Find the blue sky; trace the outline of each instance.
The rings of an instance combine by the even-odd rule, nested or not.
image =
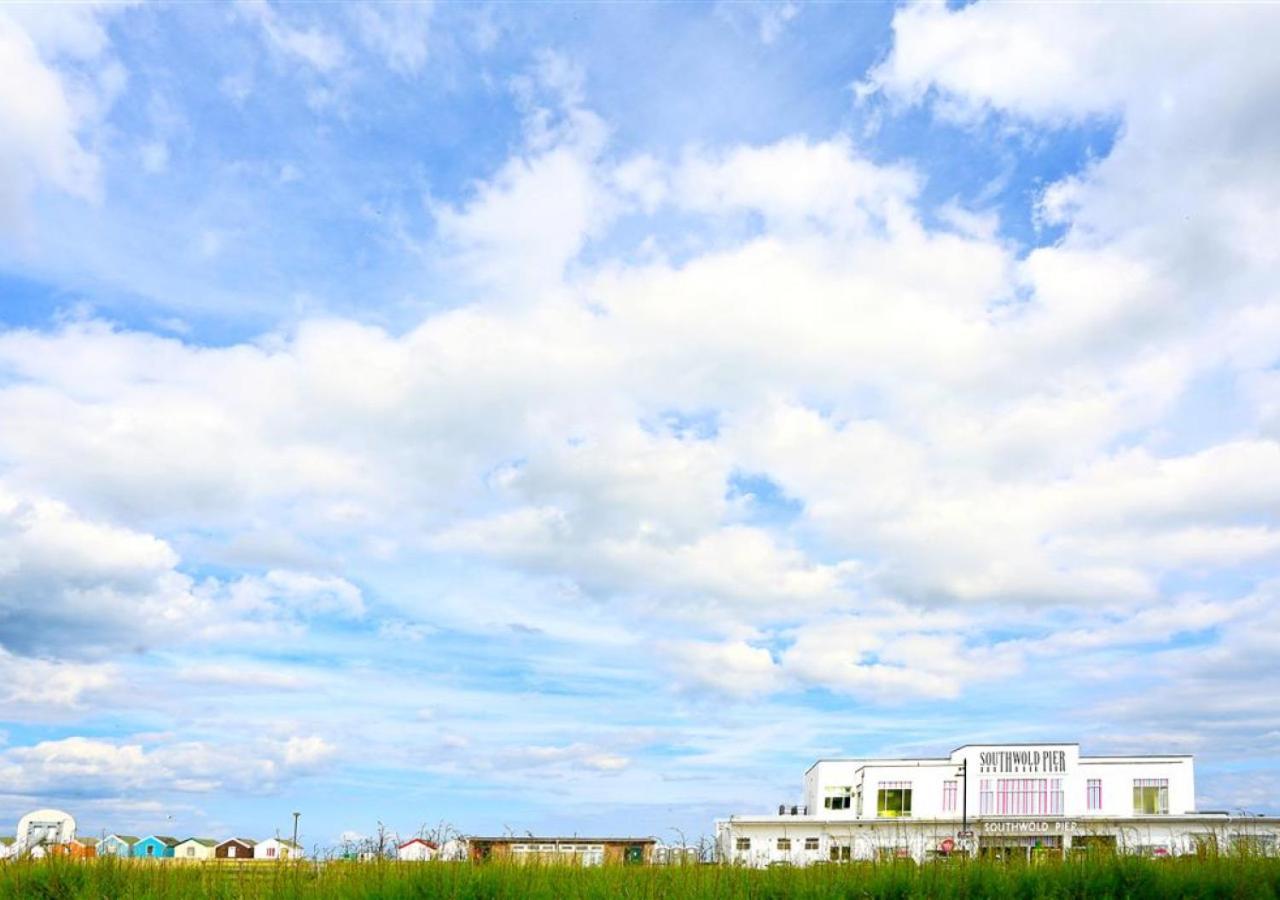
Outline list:
[[[818,755],[941,752],[971,740],[1081,740],[1083,752],[1195,752],[1202,807],[1277,811],[1280,504],[1280,185],[1275,10],[1032,5],[973,4],[7,5],[0,20],[0,394],[0,815],[47,803],[71,808],[90,831],[270,834],[300,809],[308,844],[447,821],[465,831],[709,833],[714,817],[796,801],[801,773]]]

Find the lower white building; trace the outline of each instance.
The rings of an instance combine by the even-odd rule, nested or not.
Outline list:
[[[1193,758],[1188,755],[1082,756],[1076,743],[965,745],[946,757],[909,759],[823,759],[805,772],[803,805],[780,806],[776,814],[735,816],[716,822],[717,851],[723,861],[754,866],[893,858],[926,859],[958,853],[1002,857],[1102,850],[1162,855],[1242,847],[1274,855],[1280,838],[1280,818],[1196,810]]]
[[[256,843],[253,848],[253,858],[258,859],[281,860],[304,858],[304,854],[301,847],[290,840],[275,837]]]
[[[15,849],[18,854],[26,853],[42,857],[47,848],[60,845],[68,845],[76,838],[76,821],[70,814],[57,809],[41,809],[26,814],[19,820],[16,831]]]
[[[437,860],[454,862],[465,861],[471,856],[466,840],[461,838],[451,838],[440,845],[436,858]]]
[[[423,838],[413,838],[398,845],[397,850],[397,858],[402,861],[429,861],[436,858],[438,851],[436,844]]]
[[[191,861],[215,859],[218,840],[208,838],[200,838],[192,837],[178,843],[174,849],[174,859]]]

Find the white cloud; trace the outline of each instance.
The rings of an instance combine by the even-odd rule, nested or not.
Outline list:
[[[6,136],[0,147],[0,222],[11,227],[18,225],[29,194],[46,184],[86,200],[95,200],[101,194],[100,161],[85,133],[96,123],[100,111],[93,108],[93,85],[76,83],[45,58],[63,52],[93,58],[102,53],[105,41],[93,10],[81,7],[75,14],[34,18],[48,25],[33,35],[13,18],[14,11],[29,15],[34,11],[15,6],[0,12],[0,129]],[[98,102],[109,103],[105,95]]]
[[[283,782],[314,770],[333,757],[332,747],[317,736],[294,736],[282,741],[265,740],[239,746],[210,744],[196,741],[163,743],[114,741],[76,736],[0,750],[0,793],[32,797],[80,797],[103,798],[159,791],[205,794],[219,790],[274,792]]]
[[[907,205],[918,189],[918,177],[907,168],[878,166],[858,157],[847,138],[815,143],[792,138],[766,147],[739,147],[717,157],[697,153],[686,158],[677,174],[673,200],[686,208],[709,213],[729,213],[746,210],[762,213],[775,229],[789,230],[809,224],[844,231],[865,231],[912,217]]]
[[[760,16],[759,34],[762,42],[767,45],[772,43],[780,36],[787,24],[799,14],[801,8],[798,3],[787,0],[787,2],[771,3],[767,4]]]
[[[199,584],[178,569],[179,557],[168,543],[148,534],[83,518],[61,502],[19,495],[0,488],[0,618],[3,649],[28,656],[93,657],[127,648],[145,649],[166,643],[200,641],[229,636],[268,635],[272,628],[287,628],[306,619],[328,616],[352,618],[364,615],[361,590],[342,578],[279,570],[228,581],[207,579]],[[57,668],[48,670],[51,685],[66,682],[56,692],[74,701],[76,680]]]
[[[295,330],[215,349],[85,322],[0,336],[0,418],[23,426],[0,431],[6,475],[35,494],[73,498],[87,516],[136,524],[130,540],[200,529],[203,549],[255,535],[288,535],[290,560],[333,556],[334,571],[404,560],[420,549],[504,568],[534,582],[570,581],[546,631],[586,643],[602,607],[638,624],[633,642],[661,650],[685,682],[747,697],[815,685],[867,698],[949,696],[993,671],[991,641],[981,629],[915,619],[924,610],[960,608],[986,623],[994,608],[1027,624],[1020,644],[999,648],[1029,667],[1079,638],[1078,619],[1102,629],[1104,612],[1169,638],[1149,620],[1171,577],[1274,561],[1280,461],[1274,429],[1275,256],[1265,240],[1277,206],[1269,168],[1223,163],[1274,149],[1269,128],[1246,129],[1241,107],[1213,102],[1175,67],[1224,54],[1219,37],[1198,44],[1199,13],[1178,13],[1120,53],[1146,13],[1084,7],[1038,10],[984,4],[907,6],[895,17],[897,43],[868,88],[904,102],[924,101],[978,129],[1009,113],[1025,128],[1123,116],[1114,151],[1044,191],[1041,216],[1068,229],[1063,240],[1024,254],[1000,238],[993,215],[948,204],[930,210],[922,170],[906,162],[881,163],[844,135],[614,158],[609,126],[587,107],[587,74],[566,57],[546,53],[510,85],[524,124],[521,146],[461,203],[433,205],[441,255],[482,288],[479,302],[436,313],[400,332],[340,319],[304,319]],[[345,577],[297,573],[298,562],[262,560],[266,574],[181,588],[195,603],[252,614],[286,631],[314,616],[360,617],[364,594]],[[1251,419],[1232,434],[1183,433],[1187,390],[1206,375],[1249,386]],[[298,30],[261,3],[248,8],[273,43],[323,73],[342,67],[345,53],[317,28]],[[368,39],[413,38],[405,48],[382,47],[392,65],[413,73],[426,63],[426,16],[419,41],[372,9]],[[1148,82],[1160,82],[1221,126],[1210,141],[1170,121]],[[602,239],[629,215],[654,217],[640,265]],[[503,597],[462,603],[473,627],[536,621],[507,614],[527,599]],[[742,473],[768,479],[787,499],[786,511],[733,497],[730,483]],[[1210,218],[1207,242],[1170,207],[1176,201]],[[405,600],[407,621],[441,612],[435,598]],[[1258,78],[1247,110],[1266,108],[1273,79]],[[150,570],[182,583],[173,552]],[[1073,613],[1056,626],[1039,618],[1047,608]],[[1236,76],[1205,76],[1226,97]],[[908,608],[876,617],[883,596]],[[1179,607],[1191,622],[1215,621],[1206,611]],[[1249,60],[1246,72],[1266,76],[1271,62]]]
[[[931,629],[928,622],[917,621],[907,628],[871,617],[853,617],[815,623],[798,630],[794,642],[783,655],[782,665],[788,675],[803,682],[873,699],[899,700],[905,697],[953,698],[982,680],[1005,678],[1021,669],[1020,656],[1004,647],[1000,653],[986,646],[966,647],[963,637],[955,633],[955,622],[946,623],[950,628]]]
[[[780,669],[767,649],[750,645],[742,641],[718,643],[683,641],[664,643],[662,648],[668,667],[678,684],[736,697],[752,697],[777,691],[783,684]]]
[[[250,688],[261,691],[268,690],[296,691],[313,687],[317,680],[315,676],[276,667],[255,664],[250,661],[240,660],[233,663],[202,663],[182,665],[172,676],[178,681],[205,686],[226,686],[236,688]]]
[[[295,769],[314,769],[335,756],[336,749],[331,743],[318,736],[291,736],[283,745],[283,760],[286,766]]]
[[[381,57],[389,68],[403,75],[416,75],[428,60],[430,25],[434,4],[428,0],[414,0],[408,2],[390,4],[376,3],[363,3],[352,10],[361,37],[370,50]]]
[[[259,25],[270,46],[286,56],[302,62],[319,72],[325,74],[333,73],[346,63],[347,57],[345,46],[341,40],[318,26],[299,27],[287,21],[265,0],[238,0],[238,8],[245,16]]]
[[[190,592],[190,580],[176,571],[177,556],[165,542],[146,534],[84,520],[62,504],[43,499],[28,499],[6,492],[0,494],[0,615],[5,648],[22,653],[92,654],[123,645],[142,646],[201,614],[201,603]]]
[[[497,759],[497,765],[518,769],[529,768],[554,768],[564,771],[587,770],[592,772],[607,773],[618,772],[628,767],[630,761],[626,756],[606,751],[587,743],[577,742],[567,745],[530,745],[502,752]]]
[[[66,708],[74,709],[83,708],[90,699],[100,698],[118,684],[118,673],[114,664],[90,663],[90,664],[18,657],[0,647],[0,709],[19,710],[29,716],[33,711]]]

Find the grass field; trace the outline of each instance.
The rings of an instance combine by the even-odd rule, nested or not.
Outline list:
[[[903,863],[861,864],[793,869],[752,870],[720,866],[579,868],[529,865],[430,863],[363,863],[237,865],[219,864],[193,865],[100,860],[83,863],[67,860],[21,861],[0,865],[0,898],[164,898],[432,898],[536,900],[627,898],[694,900],[798,898],[1221,898],[1280,898],[1280,859],[1215,857],[1157,860],[1117,857],[1037,865],[1013,865],[982,863],[918,866]]]

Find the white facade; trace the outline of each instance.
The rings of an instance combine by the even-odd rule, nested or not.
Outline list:
[[[1081,757],[1077,743],[963,746],[946,757],[918,759],[834,759],[817,761],[804,775],[804,805],[781,807],[777,815],[735,816],[717,823],[717,842],[721,859],[747,865],[792,864],[892,857],[926,858],[956,852],[998,855],[1065,852],[1075,847],[1102,846],[1154,854],[1188,853],[1200,846],[1245,841],[1265,851],[1276,843],[1280,820],[1196,812],[1193,757],[1183,755]]]
[[[174,849],[174,859],[193,861],[200,860],[206,860],[215,858],[215,849],[218,843],[211,839],[190,838],[177,844]]]
[[[18,821],[16,837],[16,853],[31,853],[49,845],[60,844],[69,844],[76,836],[76,823],[74,817],[63,811],[52,809],[41,809],[26,814]]]
[[[255,859],[281,860],[302,858],[304,854],[300,848],[289,840],[278,838],[271,838],[254,844],[253,855]]]
[[[469,850],[467,842],[460,838],[453,838],[441,843],[438,853],[437,859],[441,861],[466,861],[469,857]]]
[[[414,838],[399,845],[397,849],[397,859],[404,861],[427,861],[435,859],[437,855],[437,848],[423,838]]]

